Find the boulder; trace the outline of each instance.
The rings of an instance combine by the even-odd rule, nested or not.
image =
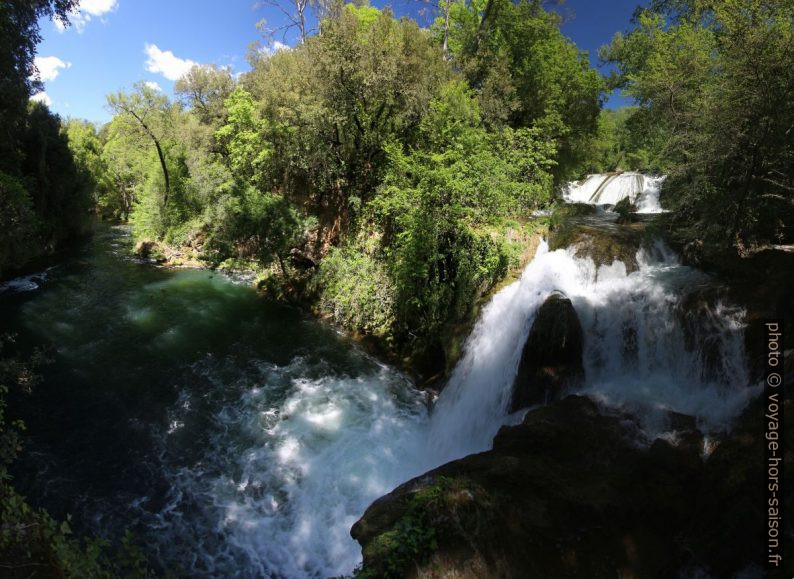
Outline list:
[[[678,443],[659,438],[646,444],[635,419],[624,413],[606,412],[586,397],[571,396],[550,405],[530,410],[519,425],[501,427],[490,450],[453,461],[405,483],[372,504],[350,532],[363,547],[362,577],[665,577],[700,576],[731,577],[764,567],[766,550],[764,540],[766,506],[763,481],[764,397],[754,400],[729,432],[710,440],[713,452],[704,454],[704,439],[689,416],[671,413],[668,425],[685,435]],[[785,431],[785,470],[794,469],[794,428]],[[794,494],[788,484],[781,501],[788,513],[794,506]],[[785,411],[794,412],[794,394],[790,388],[785,395]],[[786,524],[786,550],[794,549],[790,524]],[[794,371],[794,356],[787,356],[786,369]]]
[[[627,196],[621,200],[613,207],[613,211],[618,214],[617,223],[622,224],[637,222],[637,208]]]
[[[583,352],[583,332],[576,312],[570,300],[561,293],[555,292],[548,297],[538,311],[523,350],[513,389],[511,404],[511,412],[534,404],[547,403],[559,399],[565,391],[577,386],[582,382],[584,375],[582,356]]]
[[[678,545],[678,534],[690,524],[703,465],[697,453],[659,440],[648,449],[635,444],[636,426],[623,415],[605,415],[596,404],[584,397],[571,396],[552,405],[529,411],[521,425],[503,427],[495,438],[493,450],[453,461],[406,483],[372,504],[350,533],[363,547],[364,562],[361,577],[661,577],[673,576],[687,561],[688,553]]]

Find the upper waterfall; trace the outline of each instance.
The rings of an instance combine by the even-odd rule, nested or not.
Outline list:
[[[659,213],[663,211],[659,201],[660,189],[666,176],[650,176],[635,172],[624,172],[622,173],[596,174],[589,175],[580,181],[570,183],[563,192],[563,196],[566,201],[599,205],[614,205],[627,197],[631,203],[636,205],[639,213]]]

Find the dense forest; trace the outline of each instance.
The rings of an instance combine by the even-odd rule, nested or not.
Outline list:
[[[107,98],[114,120],[99,128],[87,122],[57,119],[40,104],[28,105],[37,16],[53,9],[48,2],[11,21],[16,35],[4,34],[9,71],[4,101],[4,190],[2,264],[7,269],[89,227],[89,213],[131,222],[139,248],[176,247],[210,265],[254,266],[268,271],[267,285],[282,294],[309,295],[346,327],[415,344],[420,351],[441,326],[465,319],[477,298],[520,262],[522,230],[530,212],[553,205],[555,187],[589,172],[640,168],[670,175],[664,195],[680,227],[692,226],[692,235],[744,253],[789,239],[792,184],[792,35],[790,2],[657,2],[635,13],[635,28],[602,49],[601,60],[616,64],[616,71],[604,79],[560,29],[561,16],[538,1],[450,2],[429,29],[370,6],[332,4],[315,7],[319,30],[292,49],[271,53],[252,46],[249,57],[252,70],[238,78],[216,66],[197,66],[177,82],[175,101],[143,83]],[[617,87],[634,98],[637,106],[615,111],[601,109],[608,88]]]
[[[794,167],[794,0],[655,0],[636,10],[630,30],[617,34],[598,56],[614,70],[605,77],[561,30],[562,16],[542,0],[443,0],[429,29],[364,3],[319,2],[307,4],[317,30],[309,31],[304,16],[306,2],[295,2],[301,41],[294,47],[273,52],[253,45],[249,52],[250,71],[238,76],[225,68],[198,65],[177,82],[173,99],[142,82],[106,98],[114,118],[103,126],[76,119],[62,119],[29,97],[39,85],[33,63],[42,15],[66,22],[77,0],[9,0],[0,5],[0,271],[2,276],[90,231],[96,219],[131,223],[137,252],[155,259],[258,271],[260,287],[272,296],[309,306],[350,331],[380,339],[387,349],[401,356],[444,356],[451,327],[469,322],[480,299],[521,266],[533,232],[548,223],[530,218],[535,211],[555,208],[561,185],[593,172],[639,170],[668,175],[661,201],[672,212],[666,224],[691,241],[745,257],[767,246],[792,243]],[[3,517],[0,550],[16,560],[60,566],[76,576],[98,573],[105,555],[99,545],[78,546],[45,514],[32,512],[13,491],[5,466],[0,465]],[[3,387],[28,387],[35,380],[28,363],[9,357],[0,368]],[[3,423],[0,415],[2,465],[18,451],[18,426]],[[619,87],[635,104],[615,111],[602,108],[608,93]],[[142,575],[145,565],[130,548],[122,558]],[[16,530],[38,528],[34,537]],[[21,538],[36,548],[25,551]]]

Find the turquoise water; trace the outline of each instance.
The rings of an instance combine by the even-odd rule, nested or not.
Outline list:
[[[419,472],[427,417],[425,400],[400,373],[375,361],[333,329],[295,310],[265,300],[246,282],[208,271],[166,269],[137,261],[129,255],[129,233],[124,227],[107,228],[28,284],[18,284],[0,296],[3,329],[18,333],[21,347],[44,346],[54,362],[41,370],[43,382],[30,394],[12,400],[28,425],[29,441],[15,471],[19,488],[35,503],[62,517],[71,512],[76,529],[116,537],[127,527],[134,531],[158,568],[192,576],[325,576],[350,572],[360,560],[360,551],[347,532],[371,501]]]

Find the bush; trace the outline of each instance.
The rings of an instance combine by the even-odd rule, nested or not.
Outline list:
[[[382,335],[391,329],[394,319],[394,306],[395,294],[392,282],[383,264],[359,249],[350,247],[332,249],[328,256],[322,261],[318,272],[312,281],[312,287],[319,297],[318,305],[325,311],[332,313],[334,321],[344,327],[374,335]]]
[[[29,194],[19,180],[5,173],[0,170],[0,276],[5,267],[12,267],[21,265],[25,260],[36,254],[40,243],[38,236],[38,224]]]

